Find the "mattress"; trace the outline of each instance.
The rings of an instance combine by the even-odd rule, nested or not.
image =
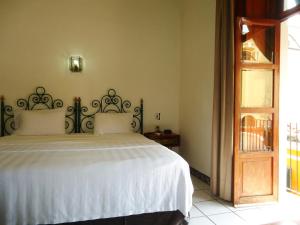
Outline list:
[[[109,134],[100,136],[92,135],[33,136],[8,136],[0,139],[0,225],[51,224],[133,215],[145,213],[180,210],[186,216],[191,208],[193,188],[187,162],[176,153],[150,140],[139,134]]]

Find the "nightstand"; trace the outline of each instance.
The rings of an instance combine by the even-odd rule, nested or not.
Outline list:
[[[147,132],[149,133],[144,133],[144,136],[161,144],[169,148],[175,147],[179,147],[180,145],[180,135],[172,133],[171,134],[159,133],[151,132]]]

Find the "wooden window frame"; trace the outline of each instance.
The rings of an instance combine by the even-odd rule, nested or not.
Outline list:
[[[299,5],[287,10],[284,10],[284,1],[286,0],[281,0],[279,6],[279,18],[282,22],[283,21],[291,17],[297,13],[300,13],[300,5]]]

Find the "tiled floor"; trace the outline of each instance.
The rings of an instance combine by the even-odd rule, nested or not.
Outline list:
[[[293,225],[300,224],[292,221],[300,221],[300,196],[295,198],[292,194],[284,203],[278,204],[274,204],[234,208],[230,203],[221,200],[217,198],[210,193],[209,186],[198,179],[192,176],[195,191],[193,197],[193,207],[190,213],[189,225],[249,225],[272,224]]]

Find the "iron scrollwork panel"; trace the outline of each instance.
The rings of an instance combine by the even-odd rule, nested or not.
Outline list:
[[[75,107],[73,106],[69,106],[67,109],[67,110],[65,118],[66,119],[65,121],[65,125],[66,133],[71,134],[69,133],[74,133],[75,131]]]
[[[47,93],[44,87],[37,87],[34,93],[30,94],[27,98],[21,98],[17,100],[17,107],[24,110],[53,109],[62,108],[64,104],[61,99],[53,99],[52,95]],[[14,114],[12,107],[4,104],[4,100],[2,97],[1,102],[1,136],[9,135],[12,134],[15,129]],[[75,130],[75,110],[74,106],[70,106],[67,108],[65,125],[66,133],[73,133]]]
[[[94,118],[95,114],[100,112],[103,113],[111,112],[120,113],[128,113],[132,103],[128,100],[124,100],[118,95],[114,89],[109,89],[106,95],[103,96],[99,99],[92,100],[92,107],[96,109],[93,113],[89,113],[88,107],[84,106],[82,108],[80,98],[75,99],[75,103],[74,106],[68,106],[66,113],[66,121],[65,123],[66,133],[89,133],[93,132],[94,126]],[[17,106],[23,110],[46,109],[54,109],[63,107],[63,101],[60,99],[54,99],[51,95],[47,93],[44,87],[37,87],[34,93],[30,94],[27,98],[22,98],[17,100]],[[4,99],[0,97],[1,103],[0,116],[1,118],[0,123],[1,125],[0,136],[8,135],[12,134],[15,129],[14,115],[12,106],[6,105],[4,103]],[[141,99],[141,105],[134,108],[132,127],[137,132],[143,133],[143,102]]]
[[[141,100],[141,106],[139,107],[135,107],[133,116],[133,120],[132,125],[133,129],[137,132],[143,133],[143,100]]]
[[[22,98],[17,100],[17,106],[22,109],[26,110],[43,109],[54,109],[63,107],[63,101],[60,99],[53,99],[53,97],[49,94],[46,91],[44,87],[37,87],[35,91],[35,93],[30,94],[27,98],[27,99]]]
[[[84,106],[80,108],[81,117],[80,120],[80,132],[83,133],[92,133],[94,128],[94,117],[96,113],[88,114],[88,107]]]
[[[123,100],[121,96],[118,95],[114,89],[109,89],[106,95],[102,96],[100,99],[96,99],[92,101],[92,108],[97,109],[93,113],[89,113],[89,109],[85,106],[81,107],[79,102],[80,112],[80,131],[83,133],[89,133],[93,132],[94,126],[94,118],[96,113],[107,113],[111,112],[118,113],[128,113],[130,108],[132,104],[129,100]],[[133,129],[137,132],[143,132],[143,103],[141,103],[141,106],[134,109],[133,120],[132,125]]]
[[[61,99],[53,99],[52,95],[48,94],[45,89],[44,87],[37,87],[34,93],[30,94],[27,99],[18,99],[17,101],[17,105],[18,107],[26,110],[43,109],[54,109],[61,108],[65,105]],[[67,107],[65,126],[66,132],[67,133],[73,133],[75,129],[74,122],[75,124],[74,116],[75,118],[75,110],[73,106],[72,106]]]
[[[0,123],[1,125],[0,136],[4,136],[12,134],[13,130],[15,129],[15,125],[14,120],[13,110],[12,106],[8,105],[5,105],[3,96],[2,98],[1,96],[0,103],[0,116],[1,118]]]

